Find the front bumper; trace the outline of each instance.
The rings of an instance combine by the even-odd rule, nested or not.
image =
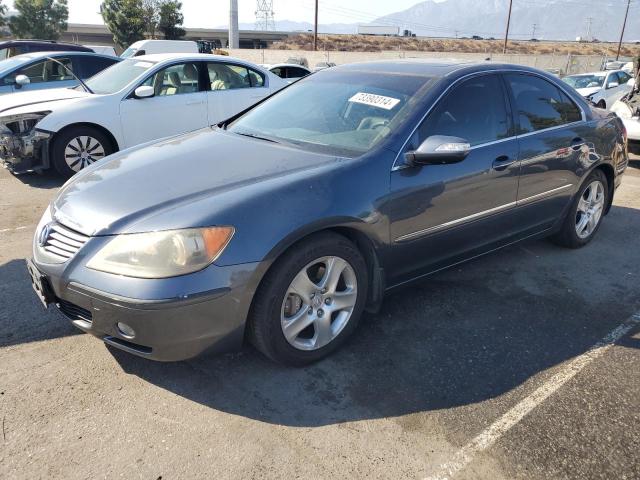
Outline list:
[[[29,171],[34,171],[47,169],[50,165],[49,152],[49,144],[53,133],[42,130],[35,129],[29,132],[21,134],[0,132],[0,161],[10,170],[15,173],[23,173]]]
[[[188,359],[204,353],[217,353],[239,349],[242,344],[246,320],[256,286],[260,264],[254,263],[221,267],[214,264],[203,270],[189,275],[164,279],[138,279],[118,276],[87,269],[85,265],[92,251],[97,250],[107,239],[103,237],[92,237],[74,258],[62,264],[51,264],[38,261],[38,246],[34,244],[34,259],[32,263],[44,277],[51,301],[76,327],[101,339],[109,345],[136,355],[157,361],[175,361]],[[122,323],[135,332],[134,336],[128,335],[117,326]]]

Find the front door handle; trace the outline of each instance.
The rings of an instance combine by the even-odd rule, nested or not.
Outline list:
[[[185,105],[189,106],[200,105],[204,104],[204,101],[189,101],[185,103],[187,104]]]
[[[503,155],[498,157],[493,161],[492,168],[497,171],[502,171],[506,169],[517,161],[518,160],[512,159],[507,155]]]

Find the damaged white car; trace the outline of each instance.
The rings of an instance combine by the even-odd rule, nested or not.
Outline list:
[[[233,116],[287,85],[284,80],[254,64],[227,57],[199,54],[161,54],[136,57],[120,62],[72,89],[57,89],[6,95],[0,98],[0,161],[13,172],[40,171],[53,167],[63,176],[69,177],[89,165],[116,151],[151,141],[203,128]]]

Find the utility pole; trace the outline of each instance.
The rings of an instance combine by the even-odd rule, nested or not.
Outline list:
[[[593,19],[593,17],[588,17],[587,20],[587,33],[585,39],[587,41],[592,41],[591,30]]]
[[[313,45],[314,47],[314,51],[317,51],[318,23],[318,4],[319,0],[315,0],[315,9],[314,30],[314,41]]]
[[[626,11],[622,28],[618,45],[617,51],[616,60],[619,60],[620,53],[621,49],[621,45],[622,43],[625,30],[626,24],[627,19],[631,0],[628,0]]]
[[[534,39],[536,38],[535,36],[536,28],[537,30],[537,25],[535,22],[532,26],[532,37],[530,38]]]
[[[234,49],[239,48],[239,42],[238,19],[238,0],[230,0],[230,10],[229,33],[229,48]]]
[[[506,26],[506,30],[504,42],[503,53],[506,54],[507,50],[507,46],[509,30],[511,13],[512,9],[512,0],[509,0],[509,8]]]

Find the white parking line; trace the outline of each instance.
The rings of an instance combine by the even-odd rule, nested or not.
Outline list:
[[[439,466],[435,472],[424,480],[446,480],[451,478],[461,471],[473,460],[476,455],[490,447],[529,413],[575,376],[584,368],[611,348],[615,342],[625,335],[634,327],[640,324],[640,314],[639,312],[613,330],[583,354],[575,358],[562,367],[560,371],[555,374],[534,392],[508,411],[500,418],[477,436],[457,452],[450,461]]]
[[[5,233],[9,232],[22,230],[27,229],[32,227],[24,226],[20,226],[20,227],[1,229],[0,228],[0,233]]]

